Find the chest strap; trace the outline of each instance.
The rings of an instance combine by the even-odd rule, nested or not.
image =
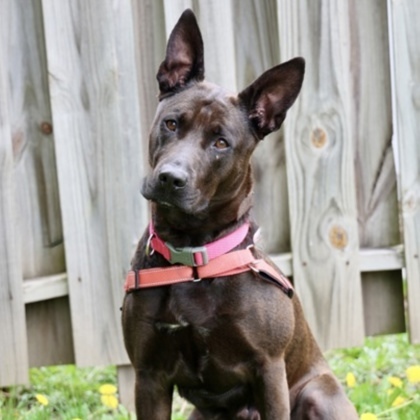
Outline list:
[[[228,253],[215,258],[210,261],[205,265],[194,267],[179,265],[130,271],[127,276],[124,287],[126,292],[130,292],[138,289],[171,285],[186,282],[198,282],[205,278],[225,277],[249,271],[253,271],[261,278],[265,280],[270,281],[279,287],[291,298],[293,295],[293,288],[289,280],[280,272],[263,259],[256,259],[249,248]]]

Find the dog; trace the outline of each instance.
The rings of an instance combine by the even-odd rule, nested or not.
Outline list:
[[[303,81],[305,64],[303,58],[296,58],[268,70],[239,94],[233,94],[204,80],[203,42],[193,11],[185,10],[168,39],[166,56],[157,73],[160,94],[156,115],[150,132],[149,159],[151,168],[142,185],[142,194],[151,204],[152,220],[137,247],[126,282],[122,318],[125,345],[136,374],[135,399],[137,418],[141,420],[170,420],[173,388],[195,406],[189,420],[220,419],[276,420],[289,419],[358,420],[358,415],[328,366],[305,320],[301,306],[288,280],[253,243],[257,227],[250,217],[252,202],[252,178],[250,158],[258,143],[268,134],[280,128],[288,110],[298,95]]]

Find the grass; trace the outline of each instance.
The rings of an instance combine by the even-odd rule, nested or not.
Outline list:
[[[374,338],[367,338],[364,347],[327,352],[326,356],[332,368],[345,387],[347,393],[363,419],[420,420],[420,347],[409,345],[406,334]],[[116,367],[100,368],[77,368],[73,366],[61,366],[35,369],[31,369],[30,374],[31,385],[27,387],[13,387],[9,389],[0,390],[0,418],[4,420],[21,419],[34,420],[61,419],[65,420],[84,419],[95,419],[105,420],[109,419],[126,420],[135,418],[124,407],[118,404],[116,384]],[[190,407],[177,396],[174,405],[173,420],[185,420]],[[409,371],[411,383],[407,377],[407,367],[419,366]],[[365,413],[373,413],[373,417]]]
[[[327,352],[326,356],[333,370],[342,381],[349,397],[355,405],[359,414],[366,413],[372,413],[381,419],[387,419],[416,420],[420,419],[420,346],[413,346],[409,344],[406,334],[395,335],[366,339],[364,347]],[[407,374],[408,368],[410,374],[408,379]]]

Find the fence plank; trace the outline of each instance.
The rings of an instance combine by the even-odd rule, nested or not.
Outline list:
[[[363,1],[364,0],[349,2],[349,22],[351,34],[351,66],[353,98],[351,102],[352,112],[351,124],[354,128],[355,172],[360,246],[374,248],[394,246],[401,243],[398,215],[398,205],[394,159],[392,148],[392,120],[387,17],[386,3],[381,0]],[[389,321],[389,333],[405,331],[404,310],[404,302],[402,298],[402,271],[397,271],[362,274],[364,307],[367,335],[377,334],[386,331],[386,325]],[[379,299],[388,305],[378,304]]]
[[[144,157],[143,163],[146,168],[148,165],[148,142],[149,130],[153,121],[158,101],[158,86],[156,78],[157,71],[165,55],[166,36],[165,31],[165,20],[163,6],[163,0],[148,0],[138,1],[132,0],[133,10],[135,51],[138,86],[138,96],[140,105],[141,137],[143,141]]]
[[[139,125],[131,8],[129,2],[98,1],[82,2],[43,0],[43,4],[51,98],[55,131],[57,160],[66,249],[66,256],[76,361],[80,365],[123,364],[128,362],[123,343],[119,315],[123,291],[122,284],[135,245],[145,224],[146,212],[138,191],[143,156]]]
[[[0,0],[0,10],[2,10],[2,24],[0,28],[0,63],[7,64],[0,66],[0,239],[0,315],[1,323],[0,346],[1,350],[0,367],[0,386],[28,382],[28,360],[25,317],[22,289],[22,269],[17,232],[16,216],[14,158],[13,151],[16,139],[12,137],[12,132],[9,112],[10,102],[10,95],[8,83],[8,61],[11,14],[11,2],[4,0]]]
[[[29,363],[30,367],[34,367],[65,364],[71,364],[75,362],[71,320],[70,315],[69,300],[67,296],[55,299],[50,299],[46,301],[31,303],[26,305],[27,334],[28,340]]]
[[[54,298],[68,296],[68,286],[67,273],[61,273],[56,275],[48,276],[26,280],[23,281],[24,300],[25,304],[43,301]],[[71,335],[71,331],[67,332]]]
[[[17,0],[12,3],[12,10],[10,22],[10,34],[11,40],[8,58],[10,89],[10,113],[15,163],[15,175],[19,193],[15,195],[17,212],[17,234],[20,238],[19,251],[24,257],[22,261],[22,274],[24,278],[40,278],[65,271],[64,251],[54,145],[54,137],[49,99],[48,80],[43,31],[42,9],[40,0],[35,0],[28,3],[24,0]],[[43,305],[33,305],[26,308],[27,328],[27,346],[30,350],[28,362],[39,357],[47,363],[46,355],[53,355],[50,363],[59,360],[68,360],[65,355],[73,350],[60,345],[54,347],[54,352],[46,351],[44,338],[53,333],[57,343],[67,343],[72,334],[71,327],[66,321],[69,317],[68,304],[61,308],[57,305],[44,304],[50,308],[48,317],[44,316]],[[28,283],[24,282],[23,287],[32,285],[33,290],[41,290],[45,283],[40,280],[32,280]],[[24,300],[27,304],[27,296],[24,292]],[[38,294],[37,298],[48,297],[44,296]]]
[[[349,56],[350,40],[347,2],[324,1],[298,2],[291,0],[278,0],[280,42],[282,60],[299,54],[306,58],[307,68],[302,94],[286,119],[285,130],[293,257],[294,279],[298,293],[302,300],[309,323],[322,348],[348,346],[362,343],[364,336],[363,309],[358,258],[358,240],[352,140],[355,133],[350,121],[352,99]]]
[[[278,253],[290,252],[290,230],[284,144],[282,131],[271,134],[259,144],[253,158],[253,171],[255,180],[254,205],[255,216],[262,229],[263,245],[267,252]],[[244,88],[269,68],[279,64],[280,58],[277,17],[277,7],[276,0],[270,0],[258,3],[252,1],[235,0],[232,8],[236,11],[234,22],[236,66],[238,85],[239,90]]]
[[[118,387],[121,404],[129,411],[134,412],[135,410],[134,386],[135,382],[135,371],[131,365],[126,365],[124,366],[118,366],[117,375],[118,383]]]
[[[391,63],[391,71],[393,79],[393,104],[395,135],[395,142],[399,163],[399,184],[405,253],[406,270],[408,286],[408,309],[410,334],[412,342],[420,344],[420,312],[418,308],[420,297],[420,152],[420,45],[418,41],[420,37],[420,3],[416,0],[397,1],[389,0]]]
[[[26,239],[21,242],[21,253],[26,256],[23,261],[23,277],[30,278],[51,275],[65,271],[64,251],[54,145],[54,138],[50,107],[43,30],[42,10],[40,0],[35,0],[28,3],[24,0],[15,0],[13,4],[13,14],[11,22],[11,36],[13,40],[9,61],[10,69],[12,134],[15,139],[15,156],[17,181],[20,186],[18,195],[19,227],[21,237]]]

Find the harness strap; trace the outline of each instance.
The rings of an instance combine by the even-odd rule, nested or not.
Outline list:
[[[286,277],[263,259],[256,259],[248,248],[228,253],[220,256],[210,261],[205,266],[194,267],[179,265],[160,268],[154,268],[131,271],[128,273],[124,287],[126,292],[130,292],[134,290],[181,283],[186,282],[197,282],[205,278],[224,277],[230,276],[252,270],[258,275],[265,280],[269,280],[278,286],[291,298],[293,295],[293,287]]]

